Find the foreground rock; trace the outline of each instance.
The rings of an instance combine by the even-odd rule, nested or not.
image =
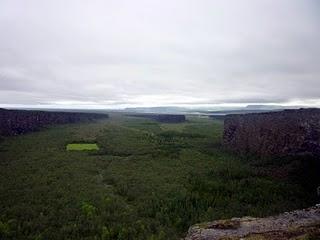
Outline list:
[[[288,110],[276,112],[236,115],[228,115],[225,120],[224,134],[223,141],[225,147],[233,151],[241,153],[247,153],[254,154],[258,156],[282,156],[304,154],[309,154],[317,156],[320,156],[320,109],[302,109],[298,110]]]
[[[238,240],[242,239],[253,240],[283,240],[294,239],[298,240],[309,239],[320,239],[320,206],[318,205],[308,209],[294,211],[278,215],[278,216],[263,218],[252,218],[250,217],[236,218],[228,220],[220,220],[209,223],[201,224],[191,227],[185,240]]]
[[[90,113],[68,112],[58,112],[40,111],[18,110],[12,110],[0,109],[0,135],[7,136],[18,135],[38,130],[42,127],[49,125],[56,124],[62,124],[80,122],[92,121],[97,119],[108,118],[107,114]]]

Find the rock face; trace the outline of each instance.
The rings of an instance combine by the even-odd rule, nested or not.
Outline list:
[[[279,112],[259,113],[255,114],[229,115],[225,118],[223,142],[225,147],[239,153],[247,153],[262,156],[282,156],[302,154],[307,153],[316,156],[320,156],[320,109],[301,109],[297,110],[286,110]]]
[[[12,110],[0,109],[0,135],[7,136],[18,135],[38,130],[42,127],[53,124],[60,124],[80,122],[87,121],[91,121],[97,119],[107,118],[109,116],[106,114],[89,113],[67,112],[56,112],[38,111],[16,110]]]
[[[127,116],[140,117],[151,119],[159,122],[166,123],[178,123],[185,122],[186,120],[185,115],[175,114],[131,114]]]
[[[239,239],[246,240],[265,240],[310,239],[320,239],[320,206],[318,205],[311,208],[284,213],[277,216],[264,218],[253,218],[251,217],[235,218],[228,220],[220,220],[209,223],[201,224],[193,226],[189,229],[188,234],[185,240],[241,240]]]

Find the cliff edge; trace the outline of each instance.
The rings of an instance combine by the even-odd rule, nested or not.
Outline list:
[[[24,110],[14,110],[0,109],[0,136],[11,136],[24,134],[30,132],[36,131],[40,129],[45,126],[56,124],[63,124],[81,122],[86,122],[106,118],[108,118],[108,114],[91,113],[77,112],[60,112],[46,111]]]
[[[219,220],[207,223],[194,225],[189,230],[185,240],[295,240],[320,239],[320,206],[319,204],[314,207],[306,209],[283,213],[277,216],[262,218],[242,217],[244,218],[235,218],[227,220]]]

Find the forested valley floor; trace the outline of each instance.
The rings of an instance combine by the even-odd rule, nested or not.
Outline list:
[[[185,123],[171,124],[159,123],[151,120],[114,114],[108,119],[90,123],[71,124],[52,127],[20,136],[4,138],[0,141],[0,239],[28,239],[32,240],[69,239],[91,239],[100,240],[117,239],[121,240],[132,239],[147,240],[181,239],[192,224],[218,219],[245,216],[266,216],[289,210],[306,207],[312,205],[312,199],[309,193],[296,183],[258,174],[249,159],[224,151],[221,145],[223,122],[205,118],[189,117]],[[66,151],[66,146],[70,143],[96,143],[100,149],[95,151]]]

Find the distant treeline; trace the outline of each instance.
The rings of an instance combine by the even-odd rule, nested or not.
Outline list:
[[[160,122],[167,123],[178,123],[186,121],[185,115],[169,114],[130,114],[126,116],[139,117],[141,117],[146,118]]]
[[[219,120],[224,121],[224,119],[225,119],[227,115],[209,115],[209,118],[215,120]]]
[[[46,111],[14,110],[0,109],[0,135],[7,136],[18,135],[38,130],[42,127],[49,125],[56,124],[62,124],[80,122],[92,121],[97,119],[108,118],[107,114],[90,113],[68,112],[52,112]]]

